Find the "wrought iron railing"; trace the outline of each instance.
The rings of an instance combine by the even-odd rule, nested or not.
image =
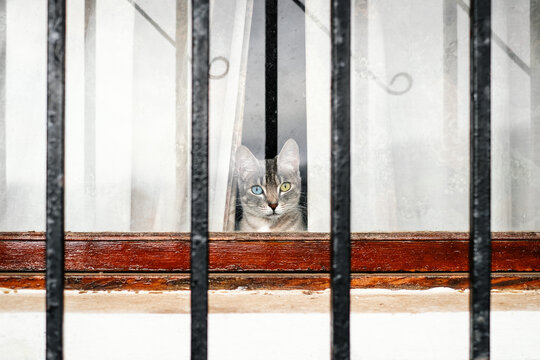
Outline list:
[[[471,120],[470,283],[471,293],[470,300],[470,359],[489,359],[490,280],[491,264],[490,201],[490,106],[491,2],[487,0],[471,0],[471,50]],[[332,0],[331,15],[332,63],[332,191],[331,238],[332,270],[331,277],[332,299],[332,360],[350,359],[350,150],[350,1]],[[66,0],[49,0],[48,11],[47,174],[47,272],[46,276],[47,302],[47,359],[62,359],[64,267],[64,144]],[[192,336],[191,349],[192,359],[202,360],[207,358],[208,268],[208,113],[209,39],[209,0],[192,0],[193,37],[192,86],[192,158],[191,295]],[[274,146],[267,146],[267,151],[275,151]]]

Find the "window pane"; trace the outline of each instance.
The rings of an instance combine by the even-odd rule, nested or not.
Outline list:
[[[187,39],[187,8],[180,9],[177,21],[176,0],[161,1],[76,0],[68,2],[66,145],[66,229],[75,231],[188,231],[187,177],[189,146],[188,82]]]
[[[140,1],[111,0],[72,0],[68,2],[66,102],[66,229],[73,231],[189,231],[191,87],[190,16],[189,0]],[[469,1],[433,0],[353,0],[352,5],[351,191],[352,231],[406,231],[433,230],[468,231],[469,215]],[[540,230],[540,122],[538,114],[540,40],[536,38],[540,5],[537,0],[493,1],[492,136],[492,230]],[[211,1],[210,138],[210,231],[239,231],[243,210],[237,192],[236,151],[243,143],[258,160],[265,156],[265,5],[253,0]],[[0,89],[0,209],[0,231],[45,230],[46,14],[46,3],[34,0],[9,0],[0,12],[0,54]],[[278,130],[277,134],[278,152],[290,138],[298,145],[300,209],[309,231],[330,231],[330,70],[329,3],[304,1],[305,11],[293,1],[278,3]]]
[[[464,230],[468,229],[468,139],[469,109],[468,94],[469,71],[468,65],[469,41],[468,15],[455,2],[416,0],[404,2],[359,0],[355,2],[353,71],[352,172],[352,201],[353,231]]]
[[[44,230],[45,226],[46,124],[46,97],[47,7],[46,1],[34,0],[1,1],[0,12],[0,166],[0,231]]]
[[[467,2],[414,0],[405,2],[359,0],[355,2],[353,41],[353,89],[352,154],[353,164],[352,183],[353,231],[468,230],[469,181],[469,23]],[[533,48],[537,42],[534,21],[537,11],[530,12],[529,0],[510,2],[494,1],[492,51],[492,226],[494,231],[525,230],[540,230],[539,172],[538,131],[535,100],[536,84]]]
[[[540,9],[538,1],[521,0],[511,1],[495,0],[493,4],[492,65],[492,160],[493,166],[492,189],[492,227],[494,231],[509,230],[540,230],[540,114],[539,109],[540,69],[539,65],[540,57],[539,39],[540,23]]]
[[[297,231],[305,229],[306,201],[308,182],[307,143],[306,128],[307,124],[306,115],[306,38],[304,14],[301,7],[291,1],[274,1],[279,5],[277,9],[277,40],[266,36],[266,27],[272,23],[265,15],[265,3],[261,1],[252,1],[252,17],[248,53],[246,60],[245,97],[238,100],[241,107],[242,117],[240,121],[241,142],[245,147],[241,151],[245,156],[237,156],[235,165],[239,191],[236,203],[235,226],[224,227],[225,230],[256,231]],[[270,88],[277,89],[277,132],[266,131],[267,122],[272,120],[268,113],[275,109],[269,105],[269,99],[276,96],[273,91],[265,91]],[[279,153],[276,170],[271,167],[264,168],[255,162],[253,166],[249,166],[250,160],[267,158],[271,159]],[[250,176],[253,167],[268,175],[278,175],[279,181],[266,183],[266,176]],[[265,53],[265,40],[271,45],[273,39],[277,45],[277,58],[273,59],[270,52]],[[266,154],[267,143],[277,143],[277,148],[272,155]],[[255,194],[251,191],[252,187],[261,185],[262,194]],[[277,77],[277,81],[270,81],[265,77],[269,74]],[[211,118],[211,126],[215,126],[216,118]],[[211,216],[216,216],[220,212],[213,212]],[[242,1],[237,1],[237,8]]]

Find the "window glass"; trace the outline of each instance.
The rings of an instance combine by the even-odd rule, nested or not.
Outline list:
[[[540,9],[538,1],[519,0],[515,1],[494,0],[492,12],[492,112],[492,227],[494,231],[515,230],[538,231],[540,227],[540,105],[540,40],[538,36],[540,29]]]
[[[353,39],[352,110],[352,231],[468,230],[469,183],[469,3],[464,1],[410,1],[404,2],[359,0],[355,2]],[[539,81],[536,68],[540,52],[534,50],[540,42],[534,37],[538,26],[538,10],[530,9],[529,1],[493,1],[492,76],[492,225],[493,231],[538,230],[540,225],[538,134],[537,106],[534,102]]]
[[[66,230],[74,231],[189,231],[190,202],[191,44],[189,1],[68,0],[67,4],[66,113]],[[354,0],[352,4],[351,105],[351,181],[352,231],[408,231],[431,230],[468,231],[469,213],[469,1],[439,0]],[[294,182],[281,177],[275,185],[278,202],[267,201],[265,212],[288,203],[286,197],[299,191],[292,201],[308,231],[330,231],[330,4],[324,1],[279,1],[277,74],[278,152],[284,147],[297,157],[299,176]],[[540,121],[538,117],[540,40],[535,37],[540,23],[536,1],[522,0],[511,1],[495,0],[493,4],[492,84],[492,224],[493,231],[540,230]],[[210,104],[210,231],[242,230],[245,204],[238,192],[238,149],[243,145],[258,159],[265,157],[265,4],[252,0],[211,0]],[[37,0],[9,0],[0,11],[0,191],[0,231],[45,230],[46,4]],[[252,183],[243,194],[268,200],[265,192],[253,194]],[[258,230],[279,230],[259,225]]]
[[[469,22],[467,12],[454,1],[415,0],[406,2],[357,0],[355,4],[353,36],[352,77],[352,205],[352,231],[394,231],[439,230],[466,231],[468,227],[468,188],[469,84]]]
[[[176,1],[73,0],[68,2],[66,87],[66,230],[75,231],[187,231],[187,179],[186,164],[189,151],[189,135],[187,105],[187,9],[179,16],[182,26],[177,26]],[[176,52],[182,55],[177,62]]]
[[[0,231],[44,230],[45,226],[46,136],[46,97],[47,5],[45,1],[33,0],[2,1],[0,7]]]

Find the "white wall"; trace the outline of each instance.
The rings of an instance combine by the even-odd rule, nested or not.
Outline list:
[[[354,290],[353,295],[353,311],[351,318],[352,359],[415,359],[465,359],[468,355],[468,332],[467,293],[452,290],[408,291]],[[65,319],[65,360],[106,359],[125,360],[168,359],[189,359],[189,315],[184,311],[188,301],[188,292],[123,294],[126,305],[124,312],[90,312],[91,309],[106,308],[108,300],[112,307],[115,292],[108,294],[103,292],[90,295],[71,291],[67,295],[69,306],[78,311],[67,313]],[[209,315],[209,358],[215,360],[245,360],[329,359],[330,318],[328,313],[315,305],[310,313],[308,307],[290,307],[295,303],[317,302],[328,299],[328,292],[306,294],[299,292],[240,291],[236,292],[222,292],[210,307],[222,306],[222,311]],[[492,360],[527,360],[540,359],[540,292],[494,293],[492,320]],[[27,292],[6,291],[0,297],[0,360],[37,359],[44,357],[45,313],[33,310],[29,303],[37,299],[43,307],[43,292],[34,292],[32,301]],[[273,306],[260,313],[257,305],[262,300]],[[75,304],[77,296],[81,299],[94,298],[92,302]],[[252,312],[233,313],[234,308],[243,311],[252,305]],[[168,301],[175,297],[176,307]],[[12,311],[6,308],[6,304],[11,304]],[[151,306],[151,311],[140,311]],[[387,307],[392,303],[399,308]],[[369,310],[361,304],[369,304]]]

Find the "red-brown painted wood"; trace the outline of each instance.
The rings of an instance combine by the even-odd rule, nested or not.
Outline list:
[[[174,271],[185,272],[189,270],[189,234],[109,233],[66,233],[66,272],[90,272],[99,271],[122,272],[161,272]],[[329,268],[329,238],[327,234],[313,233],[273,234],[211,233],[210,250],[210,271],[221,272],[265,271],[272,272],[326,272]],[[464,272],[468,270],[468,242],[466,233],[420,232],[410,233],[352,234],[351,268],[353,272]],[[540,271],[540,233],[494,233],[492,247],[493,271]],[[43,233],[0,233],[0,271],[44,271],[44,256],[45,242]]]

